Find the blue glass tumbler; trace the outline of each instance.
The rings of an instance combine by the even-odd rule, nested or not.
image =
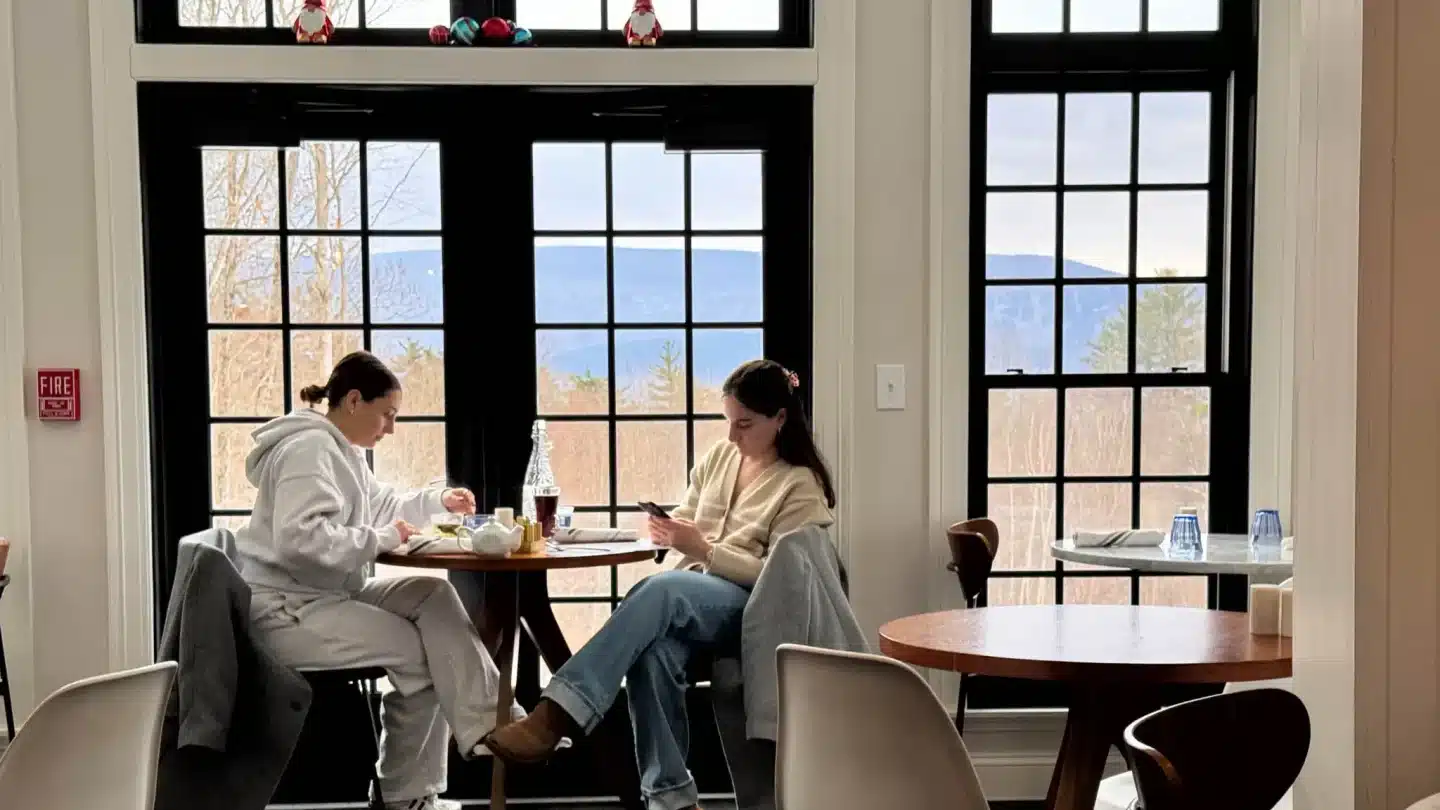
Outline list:
[[[1282,529],[1278,511],[1273,509],[1260,509],[1255,512],[1250,535],[1252,545],[1259,547],[1270,547],[1279,548],[1282,543]]]
[[[1202,550],[1202,544],[1198,518],[1195,514],[1182,514],[1175,515],[1172,525],[1170,539],[1170,549],[1171,553],[1188,554],[1199,554]]]

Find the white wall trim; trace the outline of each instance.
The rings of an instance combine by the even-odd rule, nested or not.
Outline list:
[[[109,586],[109,664],[113,670],[140,666],[153,660],[153,632],[151,500],[152,486],[149,461],[149,404],[136,85],[129,72],[128,59],[135,28],[133,4],[106,0],[89,0],[91,90],[95,171],[98,276],[106,491],[107,575]]]
[[[851,509],[854,476],[848,451],[853,429],[854,383],[853,300],[855,287],[856,89],[857,0],[825,0],[815,8],[815,38],[819,57],[813,116],[813,355],[813,425],[819,445],[832,466],[839,497],[836,538],[842,558],[849,562],[850,545],[845,527],[854,525]]]
[[[0,616],[5,617],[7,666],[17,718],[24,718],[35,704],[32,585],[30,571],[31,526],[30,517],[30,475],[26,409],[30,377],[26,369],[25,324],[21,240],[16,82],[12,0],[0,0],[0,322],[0,416],[0,534],[12,543],[7,569],[12,581],[0,603]]]
[[[719,49],[529,48],[508,49],[419,47],[408,48],[378,47],[213,46],[178,44],[131,44],[130,49],[130,75],[137,81],[267,82],[381,84],[587,85],[815,85],[819,75],[817,49]],[[844,15],[843,8],[832,13],[826,2],[816,9],[817,23],[833,14]]]

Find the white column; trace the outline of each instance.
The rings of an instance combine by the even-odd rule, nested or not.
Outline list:
[[[1295,226],[1297,332],[1295,340],[1296,686],[1311,712],[1313,735],[1310,757],[1295,794],[1300,810],[1397,809],[1440,789],[1440,552],[1440,531],[1435,518],[1440,486],[1440,278],[1434,263],[1440,252],[1440,166],[1433,154],[1440,137],[1440,109],[1435,102],[1440,66],[1440,5],[1430,0],[1306,0],[1293,10],[1292,101],[1298,101],[1298,168],[1288,201]]]

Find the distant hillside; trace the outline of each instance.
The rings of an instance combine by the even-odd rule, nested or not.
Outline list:
[[[701,382],[717,385],[734,366],[763,352],[759,329],[703,330],[703,322],[759,322],[763,317],[761,254],[749,251],[700,249],[693,252],[693,313],[698,328],[694,350],[696,372]],[[1054,370],[1053,287],[991,287],[988,293],[987,367],[994,373],[1021,367],[1034,374]],[[542,323],[603,323],[606,318],[605,249],[598,246],[546,246],[536,250],[537,313]],[[615,313],[617,321],[661,323],[685,319],[684,251],[619,248],[615,249]],[[1107,319],[1124,311],[1127,296],[1124,287],[1073,286],[1065,294],[1065,326],[1062,341],[1066,371],[1083,372],[1089,345]],[[604,334],[588,331],[545,333],[542,360],[557,374],[606,374],[607,360]],[[659,359],[666,340],[683,348],[684,330],[622,331],[617,336],[616,371],[621,384],[646,374]],[[440,265],[434,250],[377,254],[372,260],[395,263],[407,282],[425,298],[438,301],[439,276],[428,271]],[[1054,259],[1044,255],[987,255],[986,276],[993,279],[1052,278]],[[1121,278],[1118,274],[1085,263],[1065,261],[1065,278]]]

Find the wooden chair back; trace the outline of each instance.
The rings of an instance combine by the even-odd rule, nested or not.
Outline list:
[[[985,589],[999,548],[999,530],[994,521],[987,518],[979,518],[956,523],[949,527],[947,534],[952,559],[946,569],[956,574],[967,606],[974,606]]]
[[[1269,688],[1226,693],[1185,702],[1156,711],[1132,723],[1124,732],[1125,751],[1144,810],[1207,810],[1221,807],[1231,810],[1272,810],[1292,786],[1306,760],[1311,734],[1309,717],[1302,701],[1291,691]]]

